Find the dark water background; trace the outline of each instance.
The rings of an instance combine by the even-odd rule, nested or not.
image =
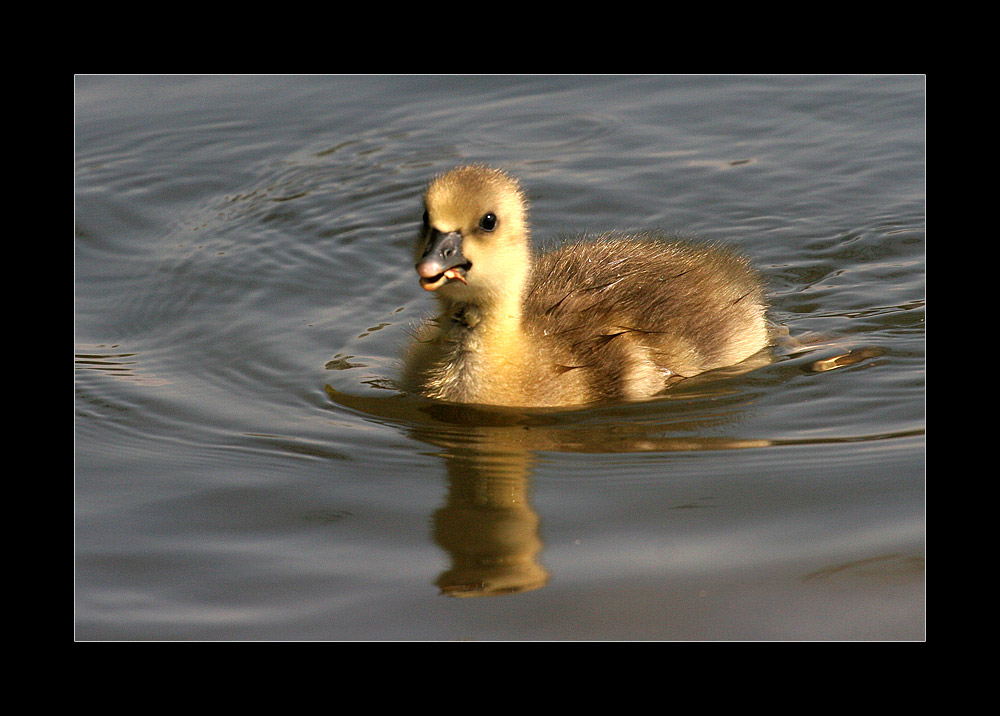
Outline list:
[[[249,640],[920,639],[924,638],[925,88],[924,77],[445,76],[80,76],[75,85],[75,637],[82,640]],[[469,160],[497,164],[519,176],[529,192],[536,243],[573,231],[656,227],[734,244],[754,259],[768,281],[772,320],[801,341],[776,351],[776,361],[749,374],[694,378],[655,402],[572,411],[506,411],[454,408],[399,395],[390,384],[410,328],[433,307],[415,279],[409,248],[420,219],[422,189],[434,174]],[[867,358],[833,370],[813,371],[816,362],[853,349]]]

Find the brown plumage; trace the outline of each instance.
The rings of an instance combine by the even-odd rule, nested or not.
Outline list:
[[[652,233],[613,233],[565,244],[547,253],[531,253],[526,200],[516,180],[498,170],[474,166],[455,169],[433,181],[425,196],[425,223],[416,247],[417,269],[422,286],[441,299],[441,313],[419,331],[407,357],[402,387],[430,397],[457,402],[518,406],[572,406],[596,401],[641,399],[662,392],[670,382],[716,368],[736,364],[767,346],[764,297],[761,282],[746,260],[722,248],[690,243]]]

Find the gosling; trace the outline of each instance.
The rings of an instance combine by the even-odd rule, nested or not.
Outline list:
[[[763,284],[746,259],[725,249],[694,244],[653,233],[611,233],[567,243],[546,253],[531,250],[527,199],[517,180],[500,170],[482,166],[464,166],[441,175],[431,183],[424,197],[423,225],[414,252],[420,285],[440,300],[440,313],[418,330],[405,358],[401,388],[427,397],[451,402],[526,407],[569,407],[609,401],[635,401],[655,396],[680,379],[741,362],[769,344]]]

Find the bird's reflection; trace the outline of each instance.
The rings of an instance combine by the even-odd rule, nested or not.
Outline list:
[[[539,533],[539,516],[530,504],[530,461],[522,454],[498,450],[488,454],[480,450],[481,443],[475,447],[465,446],[458,450],[447,449],[443,454],[448,477],[447,501],[434,515],[434,539],[450,556],[451,566],[437,578],[436,584],[444,595],[460,597],[486,596],[527,591],[539,588],[548,582],[549,574],[538,560],[542,545]]]
[[[450,557],[450,566],[435,581],[442,594],[458,597],[476,597],[525,592],[543,587],[550,577],[541,560],[540,518],[530,502],[531,473],[539,451],[598,453],[717,449],[763,445],[768,441],[678,437],[674,432],[690,434],[691,423],[663,424],[663,409],[638,405],[606,407],[596,411],[561,411],[498,409],[445,403],[402,395],[360,397],[348,395],[326,386],[327,393],[338,404],[405,427],[412,437],[437,448],[448,478],[447,500],[433,515],[433,537]],[[705,421],[718,422],[717,414]]]

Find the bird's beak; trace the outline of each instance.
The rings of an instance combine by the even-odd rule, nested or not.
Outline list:
[[[454,279],[466,284],[465,274],[472,264],[462,255],[462,234],[457,231],[442,233],[435,229],[431,229],[426,248],[415,268],[420,278],[420,284],[425,290],[434,291]]]

